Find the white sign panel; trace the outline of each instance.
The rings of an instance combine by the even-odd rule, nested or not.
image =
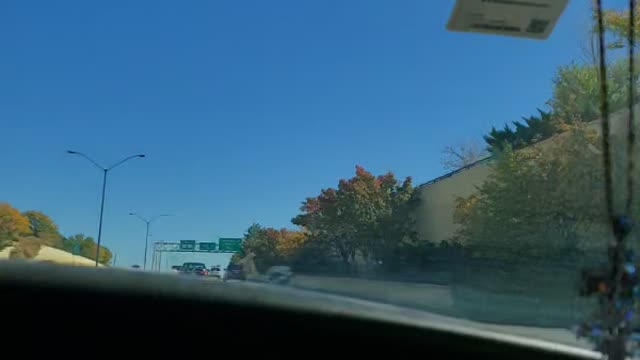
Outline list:
[[[545,39],[549,36],[566,5],[569,0],[457,0],[451,16],[447,25],[447,29],[454,31],[474,32],[514,36],[538,39]]]

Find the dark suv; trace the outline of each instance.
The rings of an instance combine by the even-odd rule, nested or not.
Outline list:
[[[246,280],[246,275],[244,271],[243,265],[234,264],[230,264],[225,271],[223,279],[224,281],[229,280]]]

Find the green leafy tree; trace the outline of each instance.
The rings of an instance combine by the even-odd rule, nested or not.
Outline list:
[[[560,66],[553,80],[553,96],[548,102],[554,115],[561,124],[572,124],[597,120],[600,115],[599,107],[600,99],[599,71],[597,66],[589,64],[579,64],[574,62],[568,65]],[[614,61],[608,65],[607,78],[610,110],[614,111],[624,108],[628,101],[627,85],[628,81],[628,63],[626,59],[621,58]]]
[[[608,48],[622,48],[628,45],[629,25],[629,9],[619,10],[610,9],[603,11],[603,18],[604,30],[613,37],[613,38]],[[640,9],[636,8],[634,31],[635,40],[640,39]],[[637,42],[635,46],[639,46]]]
[[[538,108],[538,115],[525,118],[520,122],[512,122],[513,128],[506,124],[503,129],[492,128],[484,138],[490,152],[494,154],[502,151],[507,147],[518,150],[557,134],[570,129],[577,124],[598,120],[600,113],[599,107],[600,99],[599,72],[597,65],[573,63],[559,67],[553,80],[553,96],[547,103],[552,111],[544,111]],[[628,61],[624,58],[620,58],[611,62],[608,66],[607,76],[609,105],[612,112],[625,108],[628,102]]]
[[[602,239],[606,233],[604,224],[603,173],[600,151],[594,133],[578,128],[562,135],[546,148],[536,146],[515,152],[509,146],[497,156],[492,173],[476,193],[466,198],[459,198],[454,220],[461,225],[458,235],[460,240],[477,256],[516,260],[522,258],[559,256],[588,248],[590,244],[600,243],[596,239]]]
[[[22,213],[29,221],[29,226],[32,234],[36,237],[42,240],[43,244],[58,248],[62,248],[63,245],[62,240],[62,236],[58,231],[58,227],[49,216],[39,211],[29,210]]]
[[[255,256],[254,261],[258,271],[265,271],[267,267],[277,262],[281,258],[277,251],[277,238],[274,236],[273,229],[268,228],[264,228],[257,224],[254,224],[254,226],[250,227],[247,232],[248,236],[245,237],[243,243],[243,249],[245,254],[253,253]]]
[[[494,153],[502,151],[505,147],[509,147],[513,149],[519,149],[548,138],[560,131],[556,121],[551,112],[548,112],[538,109],[538,116],[523,117],[522,122],[516,121],[512,122],[513,130],[509,125],[505,125],[503,129],[499,130],[493,127],[489,134],[485,135],[484,139],[488,146],[489,152]]]
[[[75,234],[77,235],[70,236],[63,239],[63,249],[73,254],[94,260],[96,259],[97,244],[92,237],[88,237],[83,234]],[[101,245],[98,263],[107,264],[112,260],[112,252],[107,248]]]
[[[259,235],[263,228],[260,224],[254,222],[247,230],[243,236],[241,248],[240,252],[236,253],[231,257],[230,262],[232,263],[236,263],[243,258],[249,253],[249,248],[252,244],[256,242]],[[249,244],[249,246],[246,245]]]
[[[81,255],[83,246],[88,240],[94,241],[91,237],[87,237],[83,234],[76,234],[76,235],[65,237],[63,240],[63,249],[66,251],[71,253],[75,255]]]

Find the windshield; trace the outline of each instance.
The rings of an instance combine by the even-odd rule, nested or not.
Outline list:
[[[602,5],[610,141],[603,142],[598,20],[591,1],[571,1],[549,21],[539,15],[555,6],[544,0],[525,27],[531,37],[546,34],[546,40],[501,34],[521,28],[510,26],[511,18],[484,23],[458,9],[455,1],[211,1],[184,3],[147,0],[132,2],[7,2],[0,12],[0,79],[0,117],[3,121],[3,156],[0,190],[0,258],[51,262],[64,265],[143,271],[186,281],[208,281],[215,286],[255,283],[323,292],[426,311],[447,323],[595,349],[600,295],[609,291],[612,232],[609,213],[626,214],[634,223],[640,213],[638,146],[629,148],[628,127],[630,88],[638,79],[629,69],[629,43],[628,2],[609,0]],[[638,232],[635,227],[625,237],[625,249],[636,249]],[[615,268],[636,270],[631,254]],[[455,27],[457,18],[470,21],[464,31]],[[213,263],[212,272],[192,273]]]

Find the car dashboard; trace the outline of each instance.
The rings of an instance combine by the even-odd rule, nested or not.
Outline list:
[[[237,356],[252,351],[296,358],[314,355],[335,357],[353,350],[359,356],[371,356],[389,351],[394,356],[408,356],[408,351],[416,350],[422,358],[475,357],[496,359],[595,359],[601,357],[599,353],[564,345],[452,326],[427,320],[429,315],[420,311],[317,292],[298,290],[283,286],[242,282],[232,283],[204,281],[199,279],[111,269],[74,268],[57,265],[7,262],[0,265],[0,305],[13,315],[4,318],[5,329],[10,329],[5,344],[24,343],[25,349],[48,356],[79,357],[115,354],[119,357],[137,353],[165,358],[174,350],[184,356],[184,352],[221,356],[221,347],[230,348]],[[45,343],[57,344],[49,348]]]

